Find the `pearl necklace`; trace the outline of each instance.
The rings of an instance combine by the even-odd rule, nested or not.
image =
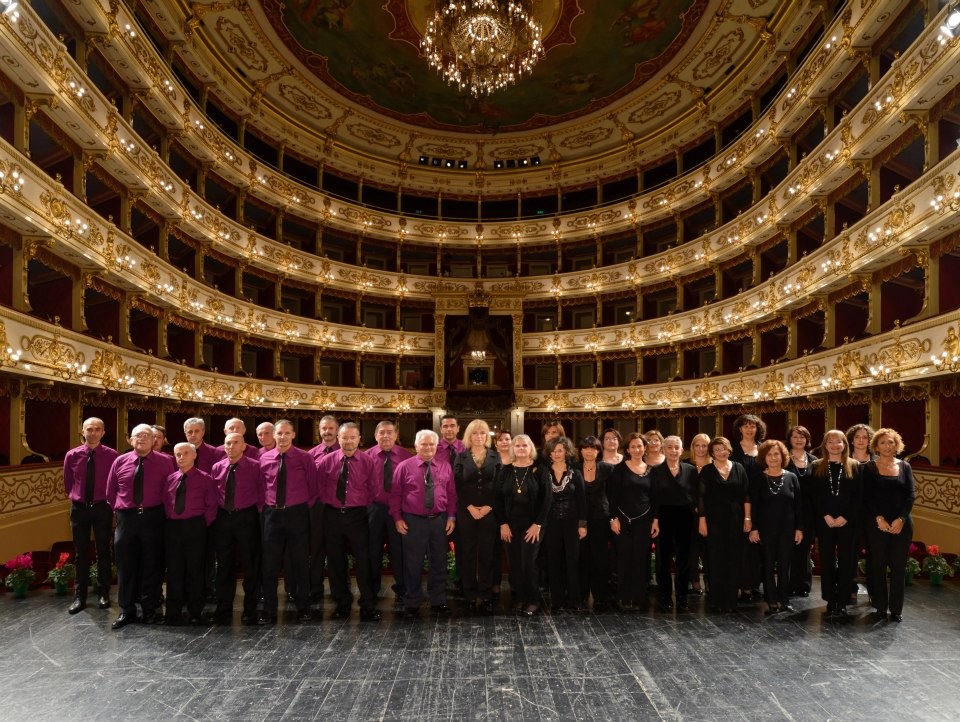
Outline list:
[[[837,462],[828,462],[828,473],[830,485],[830,491],[833,497],[838,497],[840,493],[840,482],[845,477],[843,464],[839,464],[839,472],[836,480],[834,479],[832,465]]]
[[[769,490],[772,495],[778,495],[782,489],[784,482],[784,477],[782,471],[780,477],[772,477],[764,473],[765,478],[766,478]]]

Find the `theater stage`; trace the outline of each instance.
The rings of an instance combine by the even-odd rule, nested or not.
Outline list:
[[[271,628],[239,626],[239,610],[233,627],[174,627],[134,625],[114,633],[109,626],[118,611],[89,608],[73,617],[65,612],[70,600],[46,591],[32,591],[26,601],[15,601],[9,593],[0,597],[0,717],[6,720],[288,720],[645,719],[723,720],[736,719],[851,720],[956,719],[960,711],[960,584],[933,589],[923,582],[908,588],[903,623],[870,623],[864,594],[850,621],[827,621],[818,598],[795,599],[796,615],[765,618],[762,603],[743,608],[735,615],[705,615],[703,599],[693,598],[692,613],[512,616],[506,613],[508,592],[498,616],[403,619],[387,597],[379,602],[385,618],[379,623],[360,623],[356,609],[348,622],[283,623]]]

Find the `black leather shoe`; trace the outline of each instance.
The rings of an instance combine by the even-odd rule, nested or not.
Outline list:
[[[793,606],[788,603],[780,606],[780,611],[787,613],[793,613],[797,610]]]
[[[678,612],[689,612],[690,609],[687,600],[682,600],[677,603],[676,608]]]
[[[673,611],[673,604],[671,600],[667,599],[662,599],[658,601],[658,606],[661,611]]]
[[[307,609],[298,611],[297,615],[296,620],[301,623],[309,622],[313,620],[313,615],[309,609]]]
[[[360,609],[360,617],[361,621],[376,622],[380,621],[382,617],[381,613],[378,609],[372,608],[374,609]]]
[[[257,625],[272,625],[276,624],[277,620],[277,614],[267,614],[263,613],[265,614],[261,614],[257,620]]]
[[[407,607],[404,612],[404,618],[408,620],[414,620],[418,619],[420,615],[420,611],[418,607]]]
[[[437,605],[431,605],[431,612],[436,615],[446,615],[450,614],[450,607],[446,604],[441,604]]]
[[[351,609],[350,605],[338,605],[335,609],[331,616],[331,619],[338,620],[345,620],[350,617]]]
[[[128,625],[135,623],[137,620],[136,614],[132,613],[122,612],[112,624],[111,627],[114,630],[118,630]]]
[[[212,620],[214,625],[222,626],[231,624],[232,620],[232,611],[222,610],[216,610],[213,615]]]
[[[538,610],[538,605],[534,604],[528,604],[524,609],[523,614],[528,617],[532,617]]]
[[[487,615],[493,614],[494,609],[492,600],[484,600],[478,603],[478,611],[480,614]]]
[[[111,601],[108,595],[100,595],[98,601],[98,609],[108,609],[111,605]]]
[[[902,622],[902,615],[900,614],[890,613],[889,618],[891,622],[899,623]]]
[[[86,599],[77,596],[69,607],[67,612],[72,615],[78,613],[86,608]]]
[[[240,620],[241,624],[249,626],[257,624],[257,615],[255,611],[253,612],[242,612]]]

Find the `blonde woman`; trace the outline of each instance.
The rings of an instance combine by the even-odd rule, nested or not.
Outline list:
[[[706,544],[694,524],[691,538],[690,551],[691,555],[689,567],[690,571],[690,592],[698,596],[703,594],[700,578],[699,563],[701,559],[705,579],[709,576]],[[691,441],[689,463],[696,468],[698,476],[705,467],[713,462],[709,452],[711,437],[704,433],[697,433]]]
[[[815,513],[819,546],[822,597],[827,603],[827,616],[845,616],[851,580],[856,571],[856,523],[860,513],[860,465],[850,457],[847,437],[842,430],[834,429],[825,432],[822,445],[824,457],[815,464],[812,481]]]
[[[467,424],[464,434],[465,450],[455,457],[454,472],[458,502],[457,520],[456,555],[465,598],[468,604],[485,613],[492,613],[492,592],[495,570],[494,557],[498,527],[493,511],[499,457],[497,452],[491,449],[491,435],[487,421],[476,419]]]

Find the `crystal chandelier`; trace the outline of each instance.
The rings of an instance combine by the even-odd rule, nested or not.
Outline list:
[[[449,84],[456,84],[460,91],[468,90],[474,97],[482,97],[513,83],[522,75],[531,71],[543,53],[540,24],[531,16],[530,0],[440,0],[433,18],[429,22],[421,46],[431,67],[435,68]]]

